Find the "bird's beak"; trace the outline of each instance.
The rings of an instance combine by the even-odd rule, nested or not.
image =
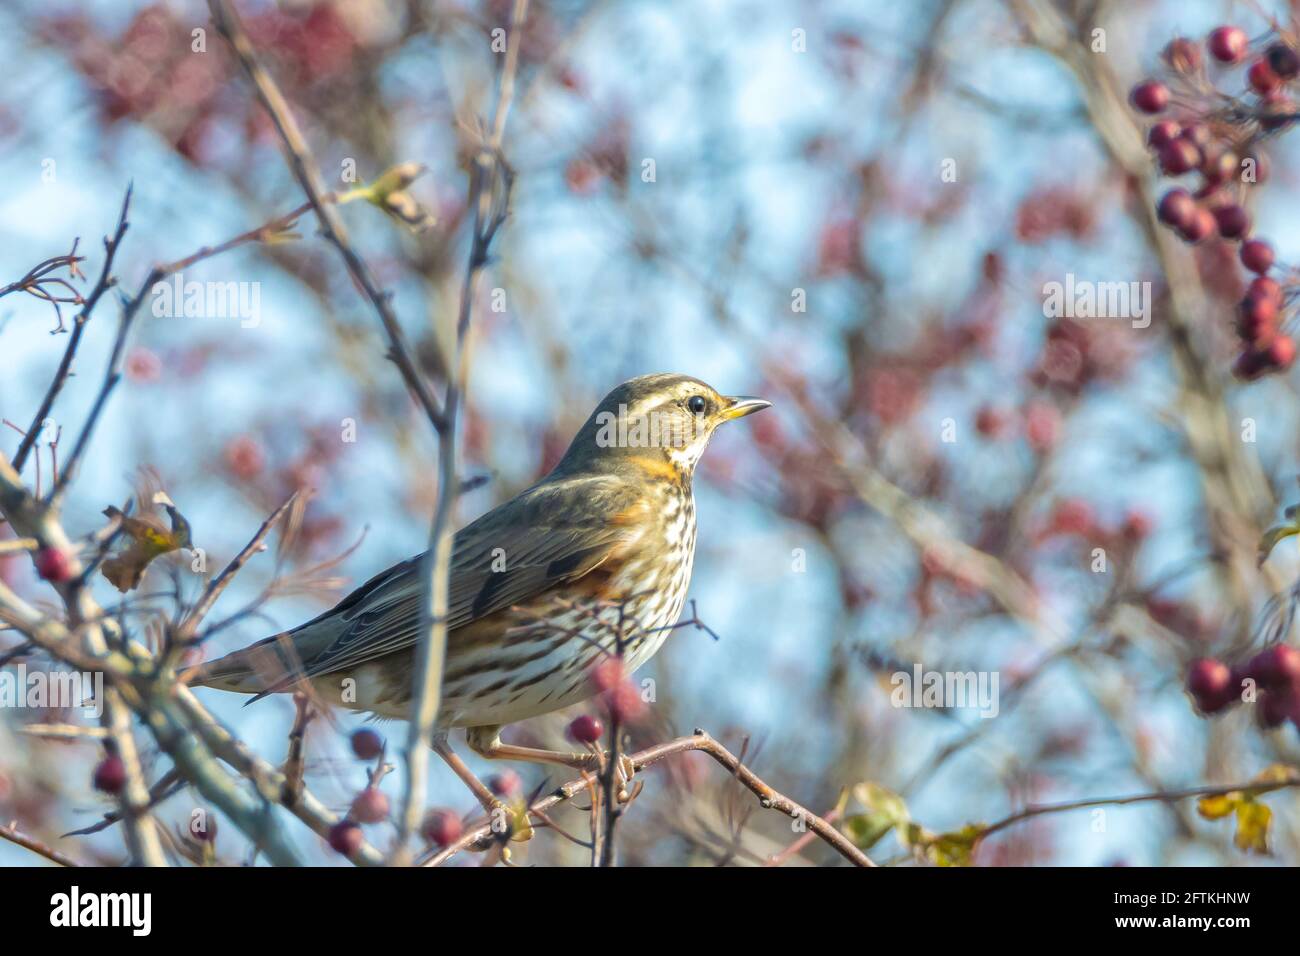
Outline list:
[[[773,403],[760,398],[744,396],[733,396],[726,399],[728,404],[721,412],[722,419],[727,421],[740,418],[769,407]]]

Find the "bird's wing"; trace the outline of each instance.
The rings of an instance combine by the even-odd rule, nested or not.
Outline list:
[[[581,578],[639,535],[646,500],[635,488],[615,478],[590,477],[547,482],[531,489],[471,523],[454,536],[451,565],[448,625],[449,632],[561,584]],[[424,555],[416,556],[376,576],[332,609],[298,630],[327,625],[339,629],[331,644],[303,664],[308,677],[341,671],[415,645],[421,636],[421,611],[425,584],[422,573]]]

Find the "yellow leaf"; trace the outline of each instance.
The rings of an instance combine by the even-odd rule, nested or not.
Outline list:
[[[1203,818],[1211,820],[1226,817],[1234,811],[1240,798],[1238,793],[1203,797],[1198,801],[1197,810]]]
[[[1280,784],[1287,783],[1295,779],[1296,771],[1288,766],[1280,763],[1271,765],[1255,777],[1254,782],[1263,783],[1276,783]]]
[[[1244,797],[1236,807],[1237,827],[1234,837],[1234,844],[1242,851],[1269,854],[1268,837],[1272,813],[1268,806],[1255,800],[1251,797]]]

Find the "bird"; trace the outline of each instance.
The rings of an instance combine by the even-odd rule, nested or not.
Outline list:
[[[698,378],[661,372],[629,379],[610,391],[586,420],[555,467],[535,484],[462,528],[453,537],[442,694],[435,726],[435,750],[448,758],[447,731],[465,727],[468,746],[482,757],[590,767],[595,756],[504,744],[499,737],[504,726],[577,704],[599,692],[594,672],[610,657],[619,656],[622,674],[632,674],[658,651],[680,617],[691,578],[697,530],[693,488],[694,470],[718,426],[769,407],[771,402],[750,396],[724,396]],[[261,696],[309,685],[319,699],[381,718],[409,718],[417,645],[426,629],[422,624],[424,553],[380,572],[327,611],[301,625],[195,668],[185,676],[189,684]]]

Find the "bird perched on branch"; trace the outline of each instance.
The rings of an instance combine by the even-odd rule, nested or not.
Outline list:
[[[593,767],[593,753],[574,754],[502,744],[498,733],[503,725],[567,707],[595,695],[592,672],[611,655],[622,654],[624,673],[631,673],[657,651],[680,616],[690,580],[696,535],[692,475],[716,427],[770,406],[760,398],[723,396],[702,381],[675,373],[640,376],[618,386],[602,400],[554,469],[537,484],[463,528],[454,537],[450,571],[448,632],[438,726],[440,747],[449,728],[466,727],[469,745],[484,757],[552,762],[575,767]],[[204,665],[187,675],[193,684],[258,695],[294,689],[304,679],[324,701],[386,717],[407,718],[410,713],[415,649],[428,627],[421,621],[425,585],[422,554],[383,571],[316,619]]]

